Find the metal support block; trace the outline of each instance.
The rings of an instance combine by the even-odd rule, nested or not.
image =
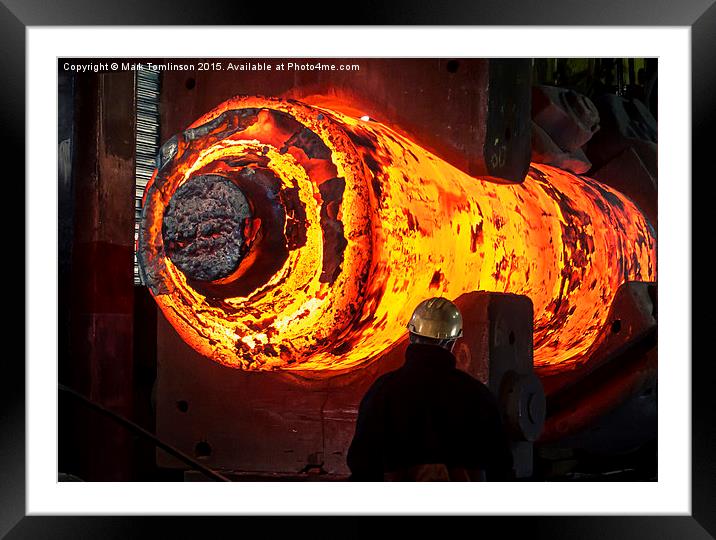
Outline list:
[[[516,476],[520,478],[532,476],[532,443],[541,433],[545,416],[545,400],[542,385],[533,370],[533,307],[530,299],[519,295],[484,292],[472,292],[459,297],[456,302],[463,315],[464,325],[464,336],[456,346],[459,367],[485,383],[497,397],[503,412],[503,420],[512,440],[513,456]]]

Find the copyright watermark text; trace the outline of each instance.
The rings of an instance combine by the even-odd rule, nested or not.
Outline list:
[[[285,61],[274,61],[246,60],[236,61],[227,60],[210,62],[196,61],[128,62],[124,61],[78,62],[65,62],[61,65],[63,70],[81,73],[93,72],[93,73],[113,71],[243,71],[345,71],[360,71],[360,64],[345,62],[332,62],[307,60]]]

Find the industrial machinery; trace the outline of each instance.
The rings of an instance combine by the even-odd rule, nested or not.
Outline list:
[[[500,104],[493,84],[506,73],[520,73],[514,64],[484,61],[460,66],[468,80],[457,87],[483,90],[477,117],[465,120],[481,128],[478,144],[457,125],[454,135],[444,132],[451,123],[425,118],[425,102],[395,110],[386,99],[387,73],[379,66],[347,90],[341,80],[316,79],[268,98],[257,94],[231,97],[175,132],[160,149],[156,170],[145,192],[137,252],[142,278],[161,309],[158,330],[157,434],[214,466],[243,477],[282,478],[314,472],[325,478],[342,478],[360,397],[378,375],[401,364],[406,340],[405,325],[415,305],[431,295],[454,299],[463,311],[465,334],[456,348],[459,366],[487,384],[502,402],[505,421],[512,436],[518,478],[532,475],[533,442],[571,436],[656,379],[656,244],[654,227],[630,197],[606,184],[544,164],[529,163],[518,127],[525,124],[519,98],[506,97]],[[420,88],[435,88],[433,77],[446,77],[438,61],[405,62],[406,72],[423,72]],[[498,123],[503,129],[494,142],[484,135]],[[444,115],[453,121],[460,104],[450,103]],[[173,467],[173,460],[160,452],[159,464]],[[475,96],[465,94],[454,99],[472,103]]]

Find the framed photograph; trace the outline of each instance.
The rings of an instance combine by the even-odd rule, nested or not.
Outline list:
[[[713,371],[708,362],[691,360],[691,176],[703,175],[716,79],[710,57],[716,33],[716,8],[703,1],[656,10],[642,1],[628,6],[555,3],[539,9],[491,4],[398,10],[358,6],[354,23],[385,26],[300,26],[314,21],[286,20],[295,26],[249,26],[227,6],[93,6],[3,2],[5,143],[17,142],[7,161],[15,178],[26,177],[26,367],[13,366],[3,441],[2,533],[12,537],[123,536],[143,527],[140,516],[410,515],[489,516],[502,532],[561,537],[711,537],[716,534],[713,408],[704,396]]]

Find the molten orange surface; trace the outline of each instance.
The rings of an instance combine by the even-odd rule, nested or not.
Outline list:
[[[593,180],[544,165],[533,165],[523,185],[499,185],[472,178],[384,125],[297,102],[256,97],[234,97],[192,124],[199,127],[231,109],[261,108],[257,122],[224,138],[208,136],[202,152],[187,162],[179,156],[162,171],[162,189],[146,189],[145,232],[149,249],[146,257],[160,268],[166,290],[154,297],[169,321],[193,349],[218,362],[241,369],[341,370],[358,366],[375,357],[406,335],[406,324],[414,307],[425,298],[438,295],[453,299],[470,290],[484,290],[528,295],[534,305],[535,366],[546,370],[573,367],[592,344],[606,319],[616,289],[626,280],[656,281],[655,233],[637,207],[627,197]],[[249,294],[213,303],[189,285],[183,275],[163,253],[161,231],[163,211],[176,188],[198,171],[225,171],[231,158],[258,154],[268,158],[268,166],[280,179],[285,188],[296,188],[305,210],[306,244],[291,251],[282,268],[267,282]],[[346,244],[339,273],[331,284],[321,279],[324,240],[320,224],[321,183],[334,176],[346,179],[341,205],[332,211],[342,223]],[[318,135],[331,151],[330,163],[309,157],[298,147],[280,150],[288,135],[270,117],[268,110],[283,111]]]

